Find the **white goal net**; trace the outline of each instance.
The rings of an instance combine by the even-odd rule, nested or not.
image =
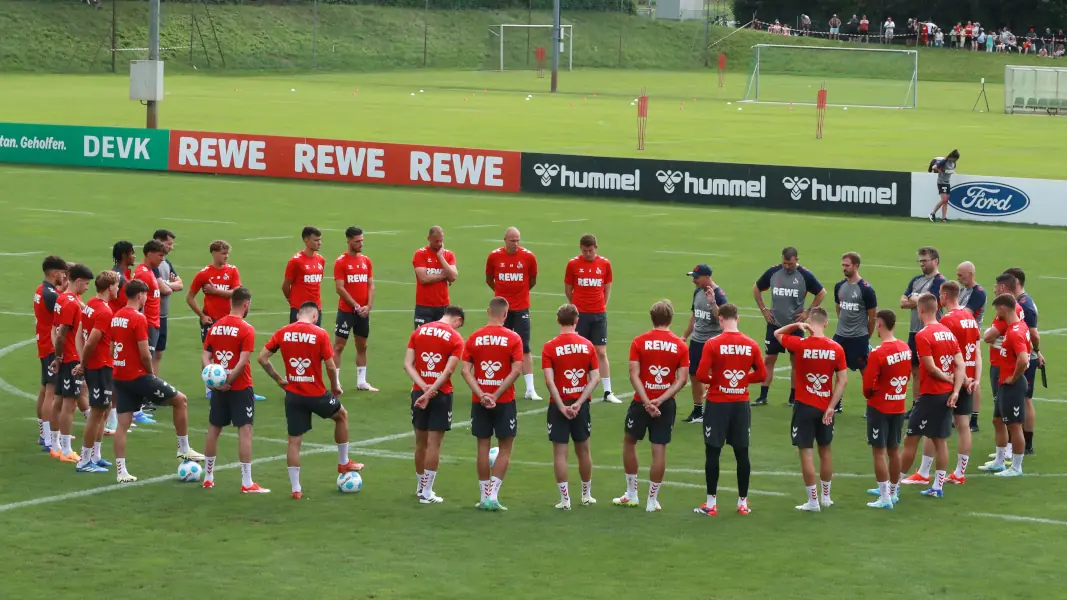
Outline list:
[[[531,24],[502,24],[492,26],[489,30],[488,67],[495,70],[535,70],[539,67],[536,58],[536,49],[540,47],[545,49],[546,63],[543,68],[550,70],[553,56],[553,25]],[[560,59],[559,68],[569,70],[573,68],[573,25],[561,25]]]
[[[1004,102],[1005,112],[1009,114],[1047,113],[1054,115],[1067,115],[1067,68],[1041,67],[1005,65]]]
[[[913,50],[894,50],[761,44],[753,47],[753,63],[744,101],[771,103],[816,104],[818,89],[824,85],[828,90],[828,105],[887,108],[915,108],[917,104],[918,53]]]

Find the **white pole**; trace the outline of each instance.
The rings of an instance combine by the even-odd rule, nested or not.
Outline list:
[[[500,49],[500,71],[503,72],[504,70],[504,26],[502,23],[499,27],[499,33],[500,43],[499,41]]]
[[[573,71],[573,25],[569,29],[570,33],[569,38],[568,61],[568,71]]]

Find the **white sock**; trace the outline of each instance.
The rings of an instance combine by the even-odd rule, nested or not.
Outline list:
[[[996,447],[996,455],[994,461],[995,465],[1002,466],[1004,462],[1010,455],[1008,447]]]
[[[417,489],[416,491],[417,495],[421,495],[423,488],[424,479],[423,481],[423,475],[416,472],[417,485]]]
[[[891,502],[890,484],[886,481],[878,481],[878,487],[880,500],[883,502]]]
[[[240,466],[242,477],[242,486],[247,488],[252,486],[253,484],[252,476],[251,471],[252,467],[251,463],[247,463],[241,462]]]
[[[87,410],[82,411],[83,417],[86,419],[88,419],[90,414],[90,410],[89,409],[85,409]]]
[[[946,477],[946,471],[942,470],[936,470],[935,477],[932,482],[932,489],[939,490],[943,489],[943,484]]]
[[[42,431],[41,435],[45,443],[50,446],[52,441],[52,434],[51,425],[50,421],[45,420],[41,422]]]
[[[1013,454],[1012,456],[1011,465],[1013,469],[1017,471],[1022,472],[1022,466],[1023,462],[1024,454]]]
[[[717,499],[716,495],[707,495],[706,507],[711,508],[715,508],[717,505]]]
[[[929,478],[930,474],[930,470],[934,460],[932,456],[923,455],[921,461],[921,465],[917,473],[923,477]]]
[[[189,452],[190,448],[188,438],[188,436],[182,436],[178,435],[177,438],[178,450],[180,453],[184,453]]]
[[[93,446],[92,453],[92,460],[95,462],[101,461],[102,457],[101,451],[102,447],[102,442],[95,442]]]
[[[290,478],[293,493],[294,492],[301,492],[302,490],[300,483],[299,477],[300,473],[300,467],[288,467],[289,478]]]
[[[606,377],[601,380],[603,388],[604,394],[610,394],[612,391],[610,377]]]
[[[64,457],[72,452],[71,443],[71,435],[61,434],[60,437],[60,443],[61,453]]]
[[[560,497],[562,502],[570,502],[569,491],[569,486],[568,482],[562,482],[557,484],[559,489]]]
[[[491,480],[479,480],[480,498],[480,502],[483,502],[490,497],[489,496],[491,484]]]
[[[899,487],[899,482],[900,482],[904,481],[907,477],[907,474],[905,473],[900,473],[897,486],[898,485]]]
[[[965,473],[969,460],[969,455],[959,454],[958,457],[958,464],[953,474],[957,477],[963,477]]]
[[[584,498],[591,497],[591,481],[582,481],[582,497]]]
[[[497,501],[499,492],[502,485],[502,479],[495,476],[492,476],[490,482],[490,487],[489,498],[494,501]]]
[[[424,473],[424,478],[425,480],[423,488],[423,498],[431,498],[434,496],[433,487],[436,477],[437,471],[426,469]]]
[[[657,482],[650,482],[648,500],[649,504],[655,504],[658,500],[658,492],[660,488],[661,483]]]
[[[105,429],[117,429],[118,424],[117,413],[117,408],[111,408],[105,425]]]
[[[637,499],[639,491],[638,488],[638,474],[626,474],[625,476],[627,484],[626,496],[631,499]]]
[[[744,505],[747,505],[747,497],[739,497],[738,500],[737,506],[740,507]]]
[[[818,503],[818,486],[811,485],[813,486],[805,486],[807,495],[807,504],[813,505]]]
[[[821,489],[822,497],[828,499],[830,498],[831,487],[832,483],[831,481],[821,481]]]
[[[350,443],[346,442],[337,444],[338,456],[338,465],[347,465],[349,461],[348,450]]]
[[[37,419],[39,427],[39,437],[44,440],[44,421],[41,419]]]
[[[894,484],[890,483],[889,486],[889,490],[890,496],[898,496],[899,494],[899,482],[898,484]]]
[[[213,481],[214,477],[214,468],[216,457],[211,456],[209,457],[205,457],[205,481]]]
[[[362,385],[366,383],[366,377],[367,367],[363,366],[357,366],[357,385]]]
[[[82,448],[79,461],[76,466],[83,466],[88,465],[92,457],[92,449],[84,446]]]
[[[58,429],[53,429],[51,435],[51,446],[52,450],[57,451],[61,451],[60,438],[60,433]]]
[[[123,458],[116,457],[116,465],[117,471],[119,475],[128,475],[126,464],[126,460]]]
[[[534,376],[531,372],[531,374],[524,374],[524,378],[525,388],[527,393],[533,392],[535,387],[534,384]]]

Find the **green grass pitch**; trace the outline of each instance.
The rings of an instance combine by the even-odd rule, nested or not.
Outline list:
[[[909,598],[924,594],[948,598],[1055,598],[1063,594],[1067,483],[1062,429],[1067,423],[1065,351],[1067,272],[1053,259],[1065,250],[1062,232],[1050,229],[855,217],[181,175],[103,172],[0,166],[0,261],[8,282],[0,291],[0,398],[8,415],[0,424],[0,525],[5,597],[20,598],[43,591],[92,598],[301,596],[311,598],[513,598],[645,596],[671,598]],[[624,406],[594,405],[593,492],[600,504],[559,513],[541,404],[519,400],[520,430],[512,466],[500,495],[507,514],[476,512],[475,443],[461,425],[445,438],[437,490],[447,503],[425,507],[414,502],[407,383],[401,365],[414,296],[410,258],[432,224],[442,225],[461,272],[452,297],[469,311],[464,336],[482,324],[489,295],[480,272],[507,225],[516,225],[542,267],[533,303],[533,346],[556,334],[552,315],[562,300],[563,269],[583,233],[594,232],[615,270],[608,343],[616,393],[630,391],[625,378],[628,341],[649,327],[647,309],[654,301],[670,297],[679,311],[673,329],[682,332],[692,288],[685,272],[706,261],[732,301],[743,307],[742,330],[761,339],[764,326],[751,297],[752,282],[790,244],[827,287],[840,278],[839,256],[855,249],[883,307],[896,307],[921,245],[937,245],[948,277],[962,260],[973,260],[986,287],[1005,266],[1023,266],[1040,312],[1050,388],[1037,391],[1037,454],[1026,459],[1027,477],[1004,481],[975,470],[993,448],[987,391],[967,483],[930,502],[908,487],[894,512],[867,509],[865,490],[873,485],[857,375],[851,374],[835,443],[834,507],[815,516],[793,510],[804,495],[795,452],[789,444],[785,380],[774,383],[771,406],[753,411],[751,516],[734,515],[732,458],[724,452],[720,517],[708,520],[690,512],[704,500],[703,451],[699,429],[678,421],[668,453],[668,472],[658,515],[612,507],[609,500],[624,490],[620,456]],[[372,324],[369,379],[383,392],[357,395],[351,347],[341,368],[356,460],[366,463],[364,490],[353,496],[336,492],[331,428],[321,421],[305,439],[304,503],[288,499],[281,392],[255,367],[257,390],[269,399],[257,407],[254,476],[273,494],[242,497],[236,468],[220,470],[213,491],[178,482],[168,410],[159,410],[160,424],[130,433],[129,468],[145,484],[116,490],[112,475],[80,475],[37,450],[31,397],[37,390],[31,300],[43,252],[107,269],[111,243],[122,238],[140,244],[158,227],[172,228],[179,238],[171,259],[186,282],[209,260],[207,245],[220,237],[234,245],[231,257],[254,294],[251,316],[261,342],[287,319],[279,288],[286,258],[298,249],[304,223],[325,229],[323,253],[330,262],[343,251],[345,226],[364,227],[378,285]],[[814,141],[814,111],[748,104],[737,113],[738,86],[719,92],[708,77],[693,75],[584,72],[564,75],[564,96],[523,99],[539,83],[528,74],[434,73],[235,78],[182,76],[170,79],[161,118],[164,127],[635,156],[631,91],[647,84],[653,97],[647,156],[913,170],[952,147],[961,148],[960,172],[1052,177],[1062,172],[1048,120],[968,112],[976,90],[961,84],[921,84],[918,111],[851,110],[827,116],[828,137]],[[126,100],[126,80],[108,77],[4,76],[0,115],[16,121],[138,126],[144,110]],[[193,447],[202,451],[208,410],[200,386],[197,326],[179,299],[172,303],[171,341],[161,374],[189,395]],[[236,438],[220,442],[219,464],[236,462]],[[466,415],[466,389],[457,376],[457,423]],[[648,448],[642,445],[641,494],[647,491]],[[334,294],[326,285],[324,321],[332,323]],[[999,152],[1005,132],[1027,144]]]

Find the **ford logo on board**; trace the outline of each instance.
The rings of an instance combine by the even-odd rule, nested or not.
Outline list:
[[[965,213],[978,216],[993,217],[1013,215],[1023,211],[1030,205],[1030,200],[1027,194],[1021,190],[1012,186],[993,182],[969,182],[953,186],[950,191],[949,204],[955,209]]]

